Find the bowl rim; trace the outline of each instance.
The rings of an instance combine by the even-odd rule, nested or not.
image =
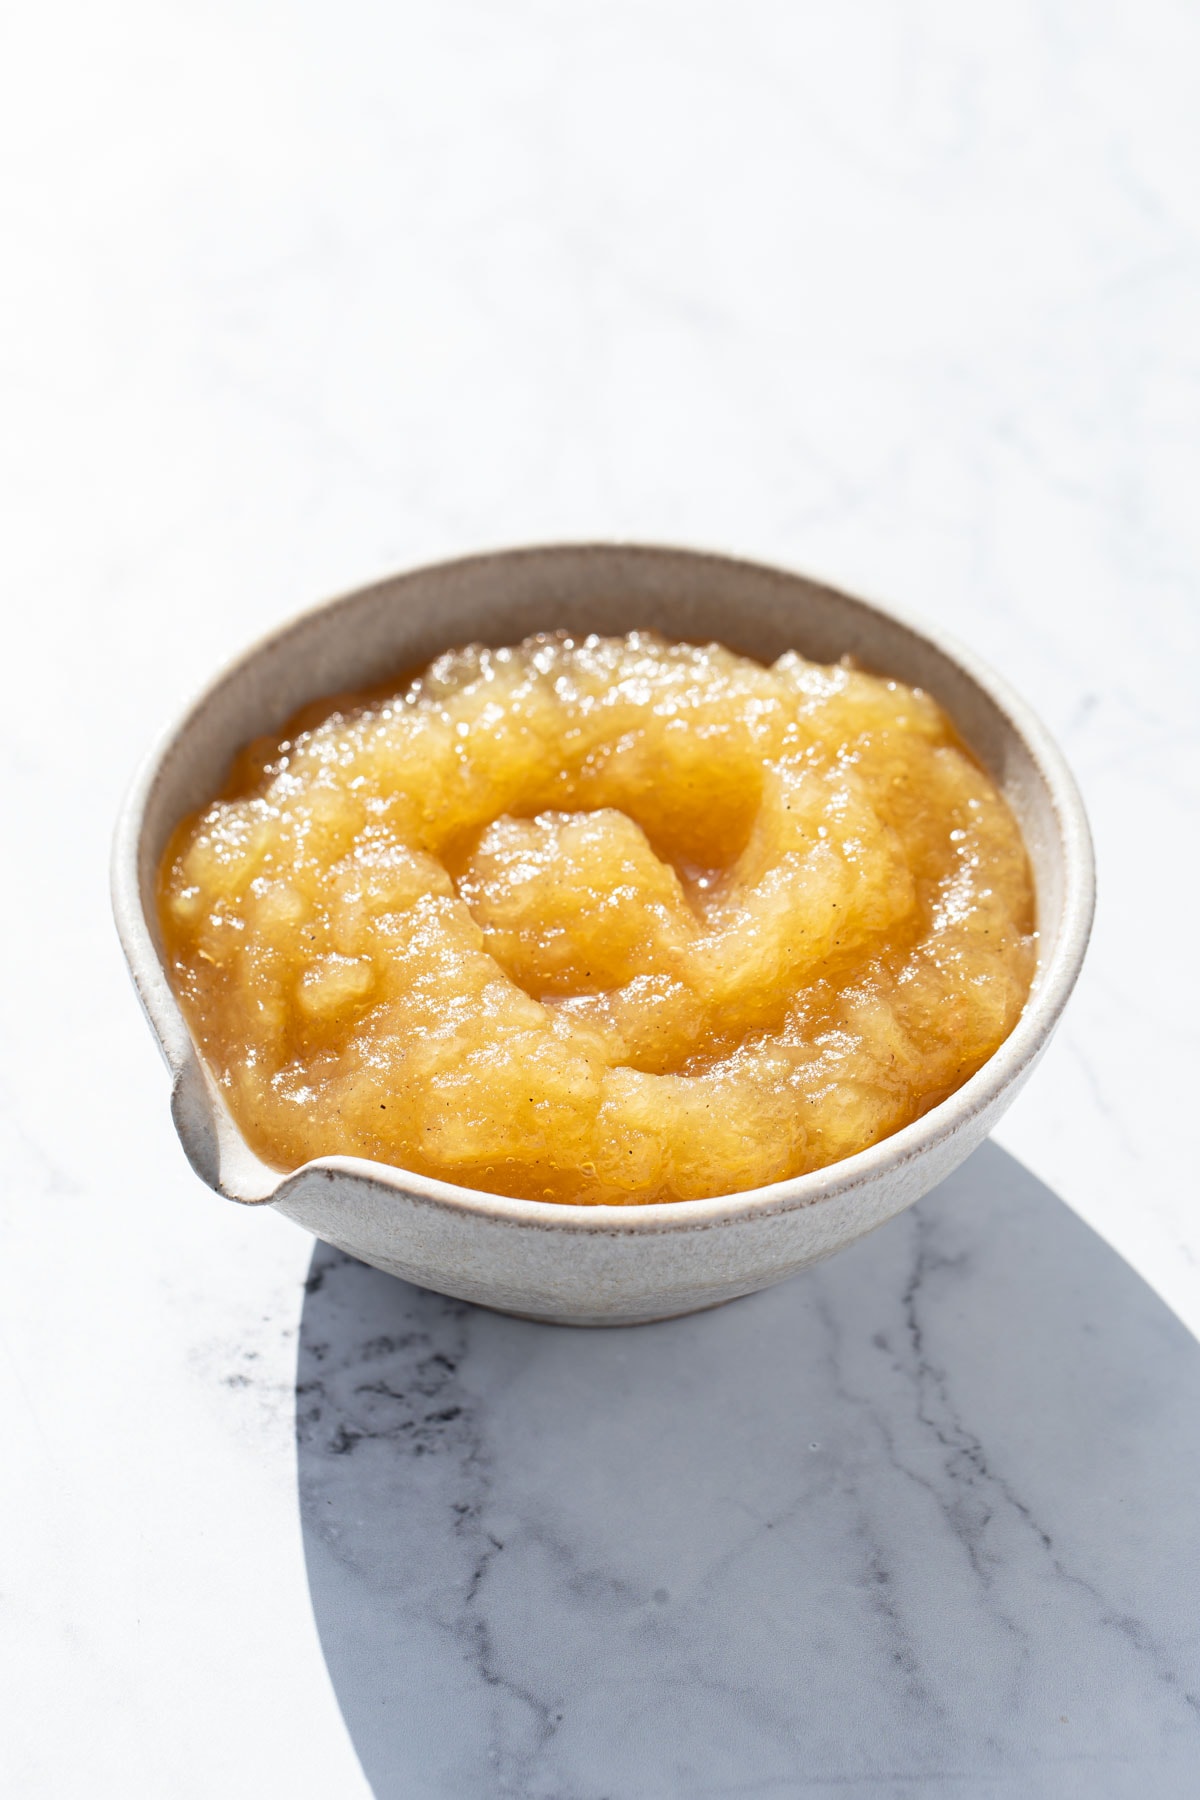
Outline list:
[[[312,1178],[351,1177],[446,1211],[538,1231],[654,1236],[809,1208],[848,1194],[922,1158],[1000,1100],[1040,1056],[1074,987],[1087,947],[1094,913],[1095,875],[1092,842],[1082,798],[1061,750],[1034,711],[1004,679],[943,628],[786,565],[702,548],[626,539],[599,539],[504,546],[419,564],[300,609],[258,637],[216,671],[159,735],[136,770],[118,814],[112,844],[111,897],[117,929],[134,984],[177,1089],[188,1081],[212,1131],[231,1133],[247,1160],[269,1177],[264,1193],[239,1193],[219,1178],[211,1183],[223,1196],[247,1205],[273,1205]],[[933,649],[991,701],[1021,744],[1046,792],[1063,854],[1063,887],[1055,943],[1010,1034],[970,1079],[919,1119],[835,1164],[767,1185],[703,1199],[599,1205],[529,1200],[466,1187],[369,1159],[335,1154],[309,1160],[292,1171],[276,1170],[252,1152],[215,1085],[171,988],[143,905],[139,869],[147,806],[162,769],[219,691],[250,664],[268,660],[285,643],[309,632],[317,623],[401,581],[501,562],[579,555],[687,559],[804,583],[900,628]],[[188,1157],[198,1167],[179,1111],[175,1124]]]

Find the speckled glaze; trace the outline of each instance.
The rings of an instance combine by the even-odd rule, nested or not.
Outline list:
[[[159,743],[133,784],[117,825],[113,865],[113,909],[136,987],[172,1074],[172,1115],[191,1166],[216,1191],[245,1204],[271,1205],[340,1250],[424,1287],[524,1316],[578,1325],[629,1324],[700,1310],[768,1286],[849,1244],[902,1210],[946,1177],[981,1141],[1033,1071],[1076,980],[1090,931],[1094,892],[1090,839],[1081,801],[1062,757],[1039,722],[1003,683],[947,638],[795,573],[709,554],[643,546],[592,543],[484,554],[403,574],[313,609],[251,649],[212,684]],[[276,729],[307,700],[368,684],[464,642],[511,643],[536,630],[612,633],[651,627],[675,639],[713,640],[768,662],[791,647],[820,662],[846,654],[933,694],[1003,790],[1021,823],[1035,873],[1040,957],[1032,994],[1013,1033],[973,1079],[921,1120],[826,1170],[729,1197],[635,1207],[573,1207],[488,1195],[362,1159],[327,1156],[283,1176],[250,1152],[198,1054],[165,976],[154,904],[155,873],[171,828],[219,787],[233,752],[254,735]]]

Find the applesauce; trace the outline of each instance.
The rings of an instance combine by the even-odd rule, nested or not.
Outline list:
[[[224,794],[178,826],[160,867],[159,908],[170,976],[192,1031],[243,1135],[264,1161],[284,1170],[323,1154],[357,1155],[500,1194],[577,1204],[671,1201],[738,1192],[819,1168],[864,1148],[923,1114],[967,1080],[1011,1032],[1028,994],[1035,963],[1034,896],[1026,853],[1012,812],[928,694],[847,666],[818,666],[790,652],[769,668],[725,649],[634,633],[624,639],[538,635],[513,648],[454,650],[388,693],[322,702],[241,753]]]

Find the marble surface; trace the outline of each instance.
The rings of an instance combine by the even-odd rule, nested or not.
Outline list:
[[[596,1335],[534,1327],[398,1284],[323,1246],[314,1255],[301,1321],[297,1397],[299,1489],[313,1611],[342,1711],[375,1794],[572,1796],[840,1793],[861,1797],[942,1791],[1055,1797],[1194,1793],[1200,1756],[1200,1624],[1196,1604],[1196,1495],[1200,1490],[1200,1347],[1120,1259],[1007,1153],[989,1144],[916,1211],[802,1278],[714,1315]]]
[[[0,296],[0,543],[8,672],[0,718],[5,853],[0,1110],[1,1788],[15,1796],[632,1800],[742,1795],[1187,1797],[1200,1789],[1200,1243],[1192,1136],[1198,989],[1189,897],[1196,884],[1200,229],[1199,16],[1186,3],[806,6],[615,0],[604,7],[179,4],[53,2],[6,19],[0,61],[0,198],[7,256]],[[944,1190],[855,1250],[787,1286],[704,1317],[630,1333],[576,1334],[501,1319],[412,1291],[319,1250],[281,1219],[218,1202],[190,1176],[169,1127],[163,1071],[132,999],[106,911],[106,842],[120,792],[150,738],[221,659],[304,603],[423,558],[499,543],[594,534],[685,541],[791,562],[948,624],[1034,701],[1073,759],[1095,824],[1101,891],[1093,953],[1061,1034],[1000,1133]]]

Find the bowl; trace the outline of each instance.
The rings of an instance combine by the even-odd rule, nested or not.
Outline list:
[[[1095,888],[1090,840],[1082,803],[1063,758],[1039,721],[1003,682],[940,632],[793,572],[707,553],[627,544],[583,544],[500,551],[407,572],[309,611],[255,645],[218,677],[163,738],[135,779],[117,824],[113,866],[113,909],[134,982],[172,1075],[172,1114],[185,1154],[204,1182],[234,1201],[273,1208],[355,1258],[425,1287],[523,1317],[580,1325],[639,1324],[707,1308],[780,1281],[875,1229],[940,1182],[978,1145],[1021,1088],[1043,1052],[1078,974],[1090,930]],[[822,663],[850,654],[865,667],[930,691],[1007,797],[1024,834],[1037,887],[1038,959],[1033,988],[1015,1029],[983,1067],[952,1096],[897,1133],[825,1169],[732,1196],[636,1206],[570,1206],[496,1196],[353,1157],[325,1156],[285,1175],[262,1162],[242,1138],[189,1033],[166,976],[154,898],[157,867],[173,826],[219,790],[234,752],[252,737],[279,729],[303,704],[321,696],[366,687],[464,642],[512,643],[535,631],[561,629],[580,635],[652,628],[673,639],[719,642],[768,663],[789,648]]]

